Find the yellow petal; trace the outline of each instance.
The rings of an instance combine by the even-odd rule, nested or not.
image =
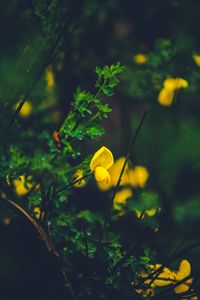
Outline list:
[[[117,192],[114,199],[114,209],[119,210],[123,209],[122,208],[126,203],[128,198],[131,198],[133,195],[132,190],[127,188],[126,188],[122,189],[123,190]]]
[[[193,58],[196,64],[196,65],[200,67],[200,55],[193,55]]]
[[[137,218],[145,219],[144,218],[144,213],[136,209],[133,210],[135,211]]]
[[[188,260],[184,259],[183,261],[182,259],[181,265],[180,263],[179,269],[177,273],[177,279],[180,281],[187,277],[191,274],[191,266]]]
[[[40,215],[41,211],[39,207],[35,207],[34,210],[35,216],[38,220],[40,217]]]
[[[190,288],[190,285],[188,285],[184,283],[181,284],[176,287],[175,288],[174,290],[176,294],[187,292]]]
[[[15,187],[16,193],[20,196],[24,196],[30,191],[33,186],[33,184],[29,182],[28,183],[25,179],[25,176],[23,175],[19,177],[19,179],[14,180],[13,183]]]
[[[164,82],[164,89],[168,90],[173,91],[176,89],[176,82],[174,78],[167,78]]]
[[[55,83],[54,75],[52,67],[50,67],[46,69],[46,73],[45,75],[47,84],[47,88],[50,89],[52,89],[54,87]]]
[[[82,178],[83,176],[83,170],[79,169],[75,172],[75,173],[73,177],[73,181],[77,181],[77,180]],[[78,188],[84,187],[86,185],[86,181],[87,180],[84,179],[80,180],[72,185],[75,187]]]
[[[175,81],[176,89],[185,88],[187,88],[189,84],[188,83],[185,79],[181,78],[176,78]]]
[[[110,176],[108,172],[105,168],[101,167],[96,167],[94,171],[95,178],[97,182],[106,181],[109,183],[110,181]]]
[[[148,56],[144,54],[135,54],[133,58],[135,63],[138,64],[145,64],[148,60]]]
[[[106,169],[110,168],[113,165],[114,161],[113,156],[110,150],[104,146],[103,146],[95,153],[90,163],[90,170],[93,171],[94,171],[96,167],[102,167]]]
[[[111,177],[111,181],[113,186],[116,186],[121,172],[126,158],[125,157],[121,157],[116,161],[115,162],[108,170]],[[128,176],[128,171],[129,169],[128,164],[126,164],[122,177],[120,184],[120,185],[124,185],[128,184],[129,181]]]
[[[130,170],[129,172],[129,176],[130,182],[133,187],[139,187],[144,188],[149,177],[149,173],[148,171],[145,167],[141,166],[135,166],[134,169]]]
[[[111,180],[109,182],[106,180],[98,182],[97,181],[98,188],[103,191],[107,191],[108,190],[112,187]]]
[[[25,118],[29,117],[32,112],[33,108],[32,107],[32,103],[31,105],[30,101],[26,101],[23,105],[19,113],[19,114],[21,118]],[[19,102],[18,102],[15,107],[15,109],[17,109],[19,105]]]
[[[153,282],[155,286],[165,286],[175,283],[176,278],[176,274],[177,273],[173,272],[167,268],[164,268],[158,276]]]
[[[146,210],[145,213],[148,217],[152,217],[157,213],[158,209],[156,208],[151,208],[153,209]]]
[[[170,106],[172,104],[174,97],[174,91],[169,89],[163,88],[160,92],[158,96],[158,101],[160,105],[166,106]]]
[[[3,224],[7,226],[8,225],[11,223],[11,218],[10,217],[7,217],[3,218]]]

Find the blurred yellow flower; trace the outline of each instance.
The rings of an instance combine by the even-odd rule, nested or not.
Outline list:
[[[109,168],[113,165],[114,161],[113,156],[110,150],[104,146],[103,146],[95,153],[90,163],[90,169],[93,173],[94,171],[95,178],[97,182],[102,182],[109,183],[110,181],[110,175],[108,171]]]
[[[200,55],[198,54],[194,55],[193,54],[194,63],[195,61],[196,65],[200,67]]]
[[[33,186],[32,182],[31,184],[30,181],[31,177],[30,176],[26,179],[24,175],[22,175],[18,178],[20,179],[15,179],[13,182],[15,189],[16,193],[20,196],[24,196],[30,191]]]
[[[83,176],[83,170],[79,169],[75,172],[75,173],[73,177],[73,181],[77,181],[77,180],[82,178]],[[86,181],[87,180],[84,179],[80,180],[72,185],[75,187],[78,188],[84,187],[86,185]]]
[[[148,60],[148,56],[144,54],[140,54],[142,53],[134,55],[134,57],[133,58],[135,63],[138,64],[145,64]]]
[[[158,286],[160,287],[169,285],[176,282],[176,280],[177,276],[175,272],[171,271],[169,268],[165,267],[163,267],[160,272],[158,276],[157,273],[156,273],[153,275],[157,278],[152,282],[152,286]],[[156,272],[157,270],[163,266],[160,264],[156,264],[151,266],[152,272]]]
[[[38,219],[40,218],[41,211],[40,207],[35,207],[34,209],[34,213],[37,220]]]
[[[54,75],[52,67],[48,67],[46,70],[45,79],[46,77],[47,87],[48,89],[52,89],[54,87],[55,83]]]
[[[109,171],[111,179],[112,186],[116,186],[121,172],[126,159],[125,157],[121,157],[110,167],[108,171]],[[121,180],[120,185],[123,185],[127,183],[128,179],[128,174],[129,168],[128,164],[126,164]]]
[[[144,188],[149,177],[149,173],[147,169],[143,166],[136,166],[132,169],[131,170],[127,162],[120,182],[120,186],[130,186]],[[107,170],[109,174],[110,178],[110,180],[97,182],[99,188],[104,191],[116,186],[118,181],[126,158],[125,157],[121,157],[109,168]]]
[[[187,88],[189,85],[187,81],[185,79],[176,77],[178,78],[169,78],[165,79],[164,84],[163,82],[163,87],[160,92],[158,96],[158,101],[161,105],[166,106],[170,106],[172,103],[174,98],[174,94],[176,90],[178,90],[182,88]]]
[[[165,88],[163,88],[160,92],[158,96],[158,101],[161,105],[166,106],[170,106],[172,104],[174,97],[174,91],[170,89],[169,90]]]
[[[7,217],[4,217],[6,218],[2,218],[4,219],[2,220],[4,225],[8,226],[11,222],[11,218]]]
[[[184,259],[181,263],[179,267],[179,269],[177,273],[177,281],[181,281],[187,277],[191,274],[191,267],[190,262]],[[191,283],[192,285],[193,280],[194,279],[190,278],[189,279],[177,286],[174,290],[177,294],[186,292],[190,289]]]
[[[185,79],[181,78],[175,78],[174,81],[175,79],[175,83],[176,89],[185,88],[187,88],[189,85],[187,81]]]
[[[135,291],[139,294],[145,299],[149,299],[149,297],[153,296],[154,292],[154,289],[152,287],[148,287],[144,289],[135,289]]]
[[[152,217],[158,212],[158,208],[156,207],[150,209],[143,211],[143,212],[136,209],[135,210],[136,216],[139,218],[145,219],[143,218],[148,217]]]
[[[145,285],[149,288],[154,289],[151,291],[153,294],[153,290],[157,287],[161,287],[169,285],[177,284],[177,282],[181,281],[190,276],[191,272],[191,266],[189,262],[185,259],[184,258],[180,264],[178,272],[174,271],[173,271],[166,267],[164,267],[160,264],[150,265],[149,266],[151,270],[151,273],[149,274],[142,272],[141,273],[141,278],[148,278],[144,281],[144,285]],[[189,279],[174,288],[175,293],[177,294],[184,293],[190,290],[192,293],[191,286],[193,279],[191,278]],[[141,294],[142,294],[145,299],[145,293],[146,289],[140,289],[135,291]],[[193,296],[183,299],[192,300],[198,300],[198,299],[197,295],[193,294]],[[158,273],[159,271],[158,270],[160,269],[160,273]],[[155,281],[154,279],[155,276]]]
[[[149,173],[147,169],[143,166],[137,165],[139,166],[136,166],[132,169],[129,172],[129,177],[130,183],[133,187],[137,187],[144,188],[146,184],[149,177]]]
[[[121,190],[116,193],[113,204],[114,204],[114,209],[117,210],[122,210],[123,206],[126,205],[127,199],[132,197],[133,195],[132,190],[129,188],[125,188]]]
[[[19,116],[22,118],[27,118],[31,115],[32,111],[33,110],[32,105],[30,101],[26,100],[21,109],[19,113]],[[15,109],[17,109],[20,103],[19,101],[15,106]]]

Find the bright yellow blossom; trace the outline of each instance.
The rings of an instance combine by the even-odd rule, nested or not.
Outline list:
[[[4,225],[8,226],[11,222],[11,218],[7,217],[4,217],[6,218],[2,218],[4,219],[2,220]]]
[[[121,186],[128,186],[139,187],[144,188],[149,177],[149,173],[147,169],[143,166],[136,166],[132,169],[131,170],[128,163],[127,163],[121,178],[120,185]],[[105,181],[101,182],[98,182],[98,185],[101,190],[105,191],[111,188],[111,187],[115,187],[117,184],[126,158],[125,157],[121,157],[109,168],[107,170],[110,176],[110,181],[106,182]]]
[[[95,153],[90,163],[90,169],[93,173],[94,171],[95,178],[97,182],[104,182],[109,183],[110,181],[110,175],[108,171],[109,168],[113,165],[114,161],[113,156],[110,150],[104,146],[103,146]]]
[[[139,166],[135,166],[132,170],[129,171],[129,177],[130,183],[133,187],[137,187],[144,188],[149,177],[149,173],[147,169],[143,166],[137,165]]]
[[[15,179],[13,182],[15,189],[16,193],[20,196],[24,196],[30,191],[33,186],[32,182],[31,184],[30,181],[30,177],[27,178],[27,181],[24,175],[23,175],[18,178],[20,179]]]
[[[184,258],[180,264],[179,269],[178,271],[173,271],[166,267],[164,267],[160,264],[151,265],[149,266],[151,270],[152,270],[150,274],[145,273],[141,272],[141,278],[147,278],[144,283],[147,287],[148,289],[152,289],[151,292],[152,294],[156,287],[162,287],[164,286],[177,284],[177,282],[181,281],[190,276],[191,272],[191,266],[189,262],[185,259]],[[178,294],[184,293],[190,290],[192,293],[191,286],[193,279],[191,278],[189,279],[174,288],[175,293]],[[146,293],[147,289],[139,289],[135,291],[139,293],[143,296],[143,299],[147,297]],[[198,300],[198,297],[194,294],[190,297],[185,299],[190,300]],[[158,270],[160,269],[160,273],[158,273],[159,271]]]
[[[125,157],[121,157],[108,169],[111,179],[112,186],[116,186],[118,182],[120,175],[121,172],[126,159]],[[128,164],[126,164],[121,180],[120,185],[124,185],[126,184],[128,180],[128,176],[129,168]]]
[[[135,63],[141,65],[141,64],[145,64],[148,60],[148,56],[144,54],[135,54],[133,58]]]
[[[200,55],[198,54],[194,55],[193,54],[193,59],[197,66],[200,67]]]
[[[132,197],[133,195],[132,190],[129,188],[125,188],[121,190],[116,193],[114,200],[114,209],[117,210],[122,210],[123,206],[126,205],[127,199]]]
[[[180,265],[179,269],[177,273],[177,281],[181,281],[187,277],[191,274],[191,266],[188,260],[183,260]],[[189,279],[177,286],[174,290],[177,294],[186,292],[190,289],[191,283],[192,285],[193,280],[194,279],[190,278]]]
[[[139,218],[145,219],[143,218],[148,217],[153,217],[158,212],[158,208],[157,207],[153,207],[153,208],[143,211],[145,212],[138,211],[140,210],[135,209],[136,216]]]
[[[46,77],[47,87],[49,90],[53,88],[55,84],[54,74],[52,68],[50,67],[49,66],[46,70],[45,79]]]
[[[161,105],[166,106],[170,106],[172,103],[174,98],[174,94],[176,90],[178,90],[182,88],[187,88],[189,85],[187,81],[185,79],[177,77],[178,78],[169,78],[165,79],[164,84],[163,82],[163,87],[160,92],[158,96],[158,101]]]
[[[34,210],[35,218],[39,220],[40,219],[41,211],[40,207],[35,207]],[[44,216],[44,212],[42,212],[42,218]]]
[[[34,209],[34,213],[37,220],[38,219],[40,218],[41,210],[39,207],[35,207]]]
[[[83,176],[83,170],[79,169],[75,172],[75,173],[73,177],[73,181],[77,181],[77,180],[82,178]],[[86,185],[86,181],[87,180],[84,179],[80,180],[72,185],[75,187],[78,188],[84,187]]]
[[[27,118],[31,115],[32,111],[33,110],[32,105],[30,101],[26,100],[23,105],[19,113],[19,116],[22,118]],[[19,101],[15,106],[15,109],[17,109],[20,103]]]
[[[174,91],[170,89],[169,90],[165,88],[163,88],[160,92],[158,96],[158,101],[161,105],[166,106],[170,106],[172,104],[174,97]]]

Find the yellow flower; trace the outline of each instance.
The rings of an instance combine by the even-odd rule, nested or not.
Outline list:
[[[185,79],[176,77],[178,78],[169,78],[165,79],[163,86],[158,96],[158,101],[161,105],[166,106],[170,106],[172,103],[174,98],[174,94],[176,90],[183,88],[187,88],[189,85],[187,81]]]
[[[141,271],[141,277],[143,278],[147,278],[144,282],[145,285],[149,288],[155,289],[157,287],[162,287],[164,286],[177,284],[177,282],[181,281],[190,276],[191,272],[191,267],[190,263],[186,260],[184,258],[180,264],[179,270],[177,272],[173,271],[166,267],[163,267],[161,264],[149,265],[150,269],[152,270],[150,274],[145,273]],[[191,286],[193,279],[191,278],[189,279],[188,279],[184,282],[174,288],[175,293],[177,294],[184,293],[190,290],[192,293]],[[188,298],[185,299],[187,300],[198,300],[198,297],[194,294]],[[142,289],[137,290],[136,291],[142,294]],[[159,271],[158,270],[160,269],[160,273],[158,273]]]
[[[105,191],[109,189],[114,186],[116,186],[122,169],[125,161],[125,157],[121,157],[116,161],[115,162],[108,170],[108,172],[110,176],[110,181],[108,182],[105,181],[97,182],[98,186],[100,190]],[[120,184],[120,185],[124,185],[127,181],[126,176],[127,178],[128,166],[129,165],[126,165]]]
[[[179,269],[177,273],[177,279],[178,281],[182,281],[184,278],[188,277],[191,273],[191,267],[190,262],[184,259],[181,263]],[[190,289],[191,283],[192,285],[193,280],[194,279],[190,278],[189,279],[177,286],[174,290],[177,294],[186,292]]]
[[[147,169],[143,166],[137,165],[139,166],[135,166],[132,170],[129,171],[129,177],[130,183],[133,187],[137,187],[144,188],[149,177],[149,173]]]
[[[33,108],[32,109],[32,105],[30,101],[26,100],[21,109],[19,113],[20,117],[23,118],[28,118],[32,112]],[[20,103],[19,101],[15,106],[15,109],[17,109]]]
[[[113,165],[114,161],[113,156],[110,150],[104,146],[103,146],[95,153],[90,163],[90,169],[93,173],[94,171],[95,178],[97,182],[104,182],[109,183],[110,181],[110,175],[108,171],[109,168]]]
[[[108,169],[111,179],[112,186],[116,186],[121,172],[126,159],[125,157],[121,157]],[[125,185],[127,183],[128,179],[128,173],[129,169],[128,164],[126,164],[121,180],[120,185]]]
[[[8,225],[11,223],[11,218],[7,217],[3,218],[3,224],[7,226]]]
[[[144,272],[139,273],[142,279],[148,278],[144,281],[144,288],[142,289],[136,289],[136,292],[142,295],[144,299],[145,298],[148,298],[148,296],[153,295],[156,287],[161,287],[169,285],[175,283],[176,277],[176,273],[171,271],[169,268],[165,267],[161,268],[163,266],[160,264],[157,264],[153,265],[149,265],[151,271],[150,275]],[[159,268],[160,269],[160,273],[156,273],[156,272]],[[154,278],[155,276],[155,280]]]
[[[54,87],[55,83],[54,75],[53,71],[51,67],[50,67],[46,69],[46,73],[45,76],[47,84],[47,88],[50,89],[52,89]]]
[[[149,288],[141,289],[135,289],[135,291],[139,294],[145,299],[147,299],[145,298],[149,299],[149,297],[153,296],[154,292],[154,289],[151,287],[147,287]]]
[[[154,276],[157,278],[152,282],[152,286],[157,287],[155,286],[159,286],[160,287],[169,285],[175,283],[175,281],[177,278],[177,277],[176,273],[172,271],[168,268],[167,267],[163,267],[160,271],[159,275],[158,276],[156,272]],[[152,266],[151,267],[153,272],[154,272],[160,268],[161,268],[162,265],[160,264],[156,264]]]
[[[196,65],[200,67],[200,55],[198,54],[194,55],[193,54],[193,58],[196,64]]]
[[[148,56],[144,54],[135,54],[133,58],[135,63],[138,64],[145,64],[148,60]]]
[[[176,82],[174,78],[168,78],[166,79],[165,80],[163,85],[164,89],[165,89],[174,91],[176,88]]]
[[[13,182],[15,189],[16,193],[20,196],[24,196],[30,191],[33,186],[33,184],[29,182],[31,178],[30,179],[30,175],[26,180],[24,175],[23,175],[18,178],[20,179],[15,179]]]
[[[83,176],[83,170],[79,169],[75,172],[75,173],[73,177],[73,181],[77,181],[77,180],[82,178]],[[84,187],[86,184],[86,180],[84,179],[81,180],[73,184],[74,187],[79,188]]]
[[[135,209],[136,216],[139,218],[145,219],[143,218],[146,217],[152,217],[158,212],[158,208],[156,207],[150,209],[143,211],[145,212],[138,211],[140,210]]]
[[[111,180],[109,181],[110,180],[106,181],[105,180],[103,181],[97,182],[98,186],[101,191],[105,191],[109,190],[112,186],[112,181]]]
[[[128,188],[125,188],[121,190],[116,193],[113,204],[114,204],[114,209],[117,210],[122,210],[123,206],[126,205],[127,199],[132,197],[133,195],[132,190]]]
[[[39,207],[35,207],[34,210],[35,215],[36,219],[39,219],[40,218],[41,210]]]
[[[176,89],[187,88],[189,85],[187,81],[185,79],[181,78],[177,78],[173,79],[175,80]]]
[[[174,96],[174,90],[163,88],[160,92],[158,96],[158,101],[161,105],[166,106],[170,106],[172,104]]]

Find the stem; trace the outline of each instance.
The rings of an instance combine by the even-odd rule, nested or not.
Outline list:
[[[118,179],[117,184],[115,188],[111,200],[112,198],[112,203],[114,199],[120,185],[125,168],[130,157],[134,146],[137,138],[142,127],[144,121],[148,112],[148,110],[146,110],[143,115],[141,120],[130,144],[128,152],[126,156],[125,161],[124,163]]]
[[[84,179],[90,176],[91,176],[92,172],[89,173],[84,176],[80,178],[79,178],[71,183],[67,185],[62,187],[56,191],[55,190],[55,194],[58,194],[63,191],[69,188],[70,187],[71,187],[75,184]]]

